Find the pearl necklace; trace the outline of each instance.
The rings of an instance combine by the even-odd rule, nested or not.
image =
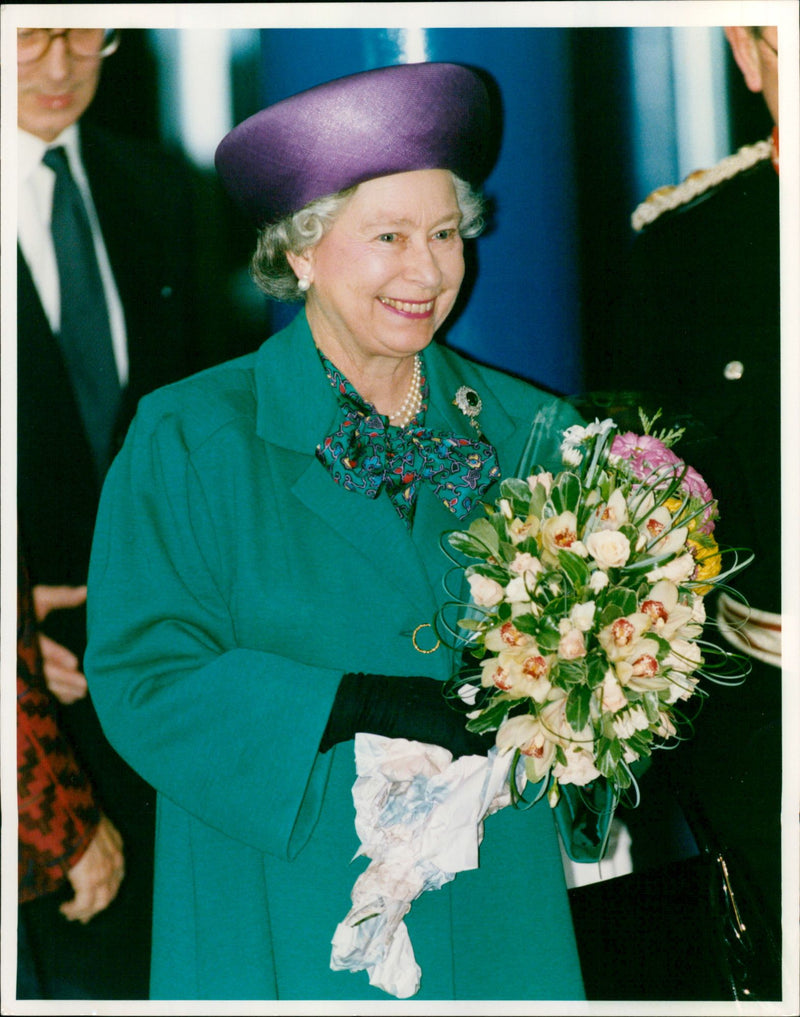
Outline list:
[[[399,409],[388,414],[389,419],[393,426],[404,427],[410,423],[419,411],[422,399],[421,368],[421,361],[418,353],[414,359],[414,367],[410,386],[404,400]]]

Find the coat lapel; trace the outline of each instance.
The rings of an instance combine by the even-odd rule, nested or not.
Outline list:
[[[315,456],[316,445],[335,427],[338,404],[334,390],[325,377],[304,313],[301,312],[287,328],[270,338],[258,351],[256,367],[257,432],[263,441],[302,455],[308,461],[292,488],[292,494],[330,529],[346,550],[329,549],[331,554],[356,555],[363,559],[402,595],[409,599],[425,617],[435,609],[435,596],[416,545],[388,498],[381,496],[373,500],[346,490],[335,483]],[[285,384],[275,384],[275,378],[285,378]]]
[[[432,613],[442,598],[442,575],[448,565],[441,544],[444,532],[466,527],[479,510],[463,521],[454,516],[425,484],[420,485],[413,529],[410,534],[386,496],[372,500],[336,485],[315,456],[316,445],[336,425],[337,403],[335,392],[326,379],[303,311],[287,328],[270,338],[258,351],[256,365],[257,433],[265,442],[305,456],[308,461],[292,488],[293,495],[331,529],[351,553],[369,560],[372,568],[423,612]],[[434,343],[424,353],[430,391],[427,426],[472,438],[477,434],[453,401],[458,388],[465,383],[475,387],[483,402],[479,423],[488,440],[506,447],[517,425],[482,382],[480,369],[474,366],[462,374],[460,361]],[[494,487],[486,495],[493,497]]]

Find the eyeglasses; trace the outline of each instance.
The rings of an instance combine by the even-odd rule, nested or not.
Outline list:
[[[109,56],[117,50],[120,40],[119,31],[115,29],[68,29],[58,30],[39,28],[24,28],[17,30],[17,56],[19,64],[32,63],[44,57],[54,39],[63,38],[68,51],[73,57],[78,59],[103,58]]]
[[[774,54],[777,58],[778,54],[778,49],[774,46],[762,35],[759,36],[759,41],[763,42]]]

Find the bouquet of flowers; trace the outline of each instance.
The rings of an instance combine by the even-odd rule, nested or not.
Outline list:
[[[555,475],[540,469],[501,481],[498,501],[466,530],[449,532],[445,539],[460,558],[449,555],[469,583],[470,603],[459,602],[456,628],[439,619],[442,632],[448,628],[473,664],[452,680],[450,692],[470,704],[467,726],[477,732],[495,731],[498,750],[515,752],[510,788],[517,804],[524,800],[518,784],[537,783],[556,813],[568,853],[576,860],[597,860],[603,856],[611,820],[622,793],[636,796],[636,775],[646,769],[653,749],[677,744],[692,721],[683,704],[707,694],[697,686],[701,676],[739,682],[748,671],[746,660],[701,639],[705,623],[704,596],[747,564],[733,548],[723,552],[713,536],[718,507],[704,479],[672,451],[683,430],[651,432],[659,413],[648,420],[640,411],[643,433],[622,432],[611,418],[566,430],[561,448],[564,469]]]

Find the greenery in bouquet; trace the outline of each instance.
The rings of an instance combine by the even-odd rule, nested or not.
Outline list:
[[[522,769],[527,780],[539,784],[553,807],[567,790],[581,789],[591,810],[601,788],[611,815],[622,793],[636,784],[634,774],[656,748],[676,744],[692,727],[684,705],[707,694],[698,684],[702,675],[717,680],[741,680],[747,669],[746,661],[702,639],[706,620],[704,597],[748,563],[734,550],[722,551],[714,537],[717,504],[705,480],[671,450],[683,432],[676,430],[650,433],[659,413],[649,420],[640,412],[643,433],[621,432],[612,418],[567,429],[561,447],[563,470],[554,475],[539,468],[502,481],[498,498],[467,530],[449,532],[445,538],[469,584],[470,603],[457,602],[457,628],[439,623],[441,633],[449,627],[471,663],[453,679],[450,690],[470,703],[467,726],[477,732],[495,731],[498,749],[516,752],[512,790]]]

